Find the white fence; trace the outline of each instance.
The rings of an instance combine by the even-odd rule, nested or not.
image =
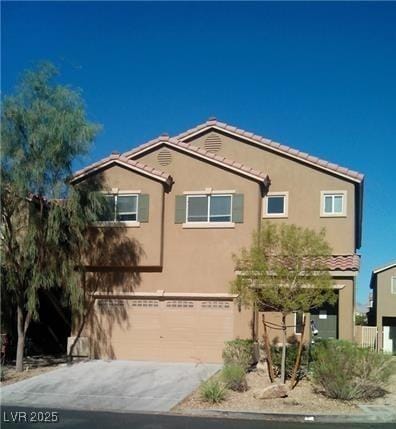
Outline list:
[[[355,329],[355,339],[358,344],[363,347],[367,347],[373,350],[377,349],[376,348],[377,338],[377,327],[369,326],[356,326]]]

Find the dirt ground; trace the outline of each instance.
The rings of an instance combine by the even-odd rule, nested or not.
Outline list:
[[[290,413],[335,414],[343,414],[362,413],[357,404],[363,401],[341,401],[327,398],[319,392],[316,392],[311,382],[305,379],[301,381],[294,390],[290,391],[288,397],[279,399],[255,399],[253,396],[253,390],[269,385],[269,381],[267,375],[260,375],[256,372],[252,372],[247,375],[247,379],[249,388],[246,392],[241,392],[227,391],[227,399],[219,404],[212,404],[200,400],[199,389],[175,407],[173,411],[180,412],[189,409],[213,409],[244,412]],[[389,393],[384,397],[371,401],[370,404],[375,405],[391,405],[396,406],[396,374],[388,388]]]
[[[24,372],[15,372],[15,361],[2,366],[2,370],[4,373],[4,380],[0,382],[0,386],[2,386],[15,383],[32,377],[55,369],[62,365],[66,365],[66,358],[62,357],[44,356],[46,357],[38,356],[34,357],[28,357],[24,359]]]

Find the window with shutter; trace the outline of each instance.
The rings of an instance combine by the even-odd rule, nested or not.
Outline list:
[[[176,223],[183,223],[184,227],[212,227],[233,227],[235,223],[243,223],[243,194],[224,194],[219,191],[211,191],[211,193],[204,193],[200,194],[192,192],[185,195],[176,197]]]
[[[185,222],[186,222],[186,196],[184,195],[177,195],[175,201],[175,223],[177,224],[181,224]]]
[[[131,225],[138,225],[138,222],[148,222],[149,210],[149,196],[145,194],[130,194],[120,192],[122,193],[108,194],[104,196],[105,200],[105,204],[99,219],[100,222],[109,223],[126,223],[130,222]]]

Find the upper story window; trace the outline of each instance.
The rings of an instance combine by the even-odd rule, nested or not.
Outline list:
[[[219,195],[187,195],[186,202],[186,216],[187,222],[232,222],[232,195]]]
[[[346,195],[347,195],[346,191],[321,191],[321,217],[327,217],[346,216]]]
[[[288,192],[269,192],[264,199],[263,210],[263,217],[288,217]]]
[[[100,220],[106,222],[113,222],[138,221],[138,194],[105,194],[106,206]]]
[[[396,276],[392,276],[394,277],[391,277],[391,292],[392,294],[396,294]]]
[[[235,225],[244,222],[244,194],[236,193],[236,190],[214,190],[210,187],[202,191],[186,191],[181,195],[175,195],[175,224],[182,224],[183,228],[235,228]]]

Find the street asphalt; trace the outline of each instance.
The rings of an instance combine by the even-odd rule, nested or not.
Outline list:
[[[1,405],[14,406],[39,407],[63,409],[109,411],[168,411],[184,398],[196,389],[202,381],[208,378],[220,369],[222,365],[214,364],[172,363],[126,361],[110,361],[93,360],[68,366],[10,385],[1,388]]]
[[[320,423],[314,422],[298,423],[248,418],[210,417],[203,417],[154,413],[115,413],[92,411],[38,409],[19,407],[2,407],[1,414],[2,427],[13,429],[31,427],[41,429],[53,427],[59,429],[100,429],[104,428],[119,429],[210,429],[303,429],[309,428],[314,429],[395,429],[395,423]],[[47,418],[47,422],[36,421]]]

